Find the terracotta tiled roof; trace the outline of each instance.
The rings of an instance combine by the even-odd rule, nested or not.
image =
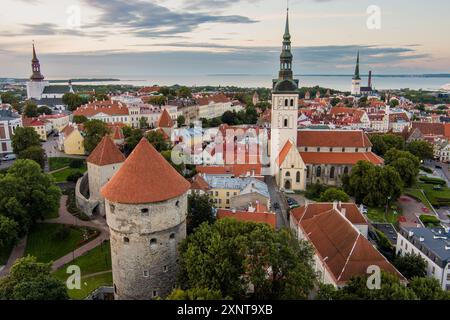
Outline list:
[[[172,128],[174,125],[174,123],[170,116],[170,115],[167,110],[168,109],[164,109],[158,121],[157,127],[162,128]]]
[[[66,138],[75,130],[75,125],[69,124],[62,130],[61,134],[62,133]]]
[[[285,159],[291,149],[293,145],[292,141],[290,140],[289,139],[281,150],[278,157],[277,161],[279,166],[281,166]]]
[[[239,221],[254,222],[261,223],[265,223],[275,228],[276,226],[276,214],[272,213],[262,212],[255,211],[257,212],[239,211],[233,212],[232,210],[226,209],[219,209],[217,215],[217,219],[231,218],[235,219]]]
[[[262,165],[260,164],[233,164],[235,165],[213,166],[197,166],[196,169],[197,172],[206,174],[225,175],[232,175],[235,177],[245,176],[248,173],[252,174],[253,171],[255,175],[261,175]]]
[[[44,126],[45,124],[44,122],[36,118],[31,118],[23,117],[22,120],[23,126],[26,127],[33,127]]]
[[[210,104],[211,103],[227,103],[231,101],[229,98],[222,93],[221,93],[210,96],[204,96],[196,99],[199,106],[200,105],[201,106]]]
[[[143,138],[130,155],[119,170],[107,184],[101,190],[103,196],[110,201],[125,204],[142,204],[159,202],[174,198],[182,195],[188,191],[190,187],[190,183],[182,177],[148,141],[147,139]]]
[[[443,123],[439,123],[419,122],[412,122],[412,128],[414,129],[418,129],[423,133],[421,134],[427,135],[444,136],[445,134],[445,127]]]
[[[123,133],[121,128],[119,126],[115,126],[114,128],[113,135],[113,139],[116,140],[120,140],[124,139]]]
[[[100,142],[93,151],[87,159],[87,162],[94,164],[98,166],[103,166],[112,164],[121,163],[125,161],[125,157],[119,150],[109,136],[104,136]]]
[[[330,210],[333,209],[333,203],[312,203],[307,205],[296,208],[290,211],[297,222],[299,222],[305,219],[309,219],[317,215]],[[339,210],[343,208],[346,210],[346,217],[351,223],[356,224],[368,224],[366,220],[358,208],[355,203],[341,203],[336,205]]]
[[[75,116],[82,116],[91,117],[97,114],[102,113],[112,116],[116,115],[121,116],[130,114],[129,113],[127,106],[117,101],[96,101],[85,105],[81,106],[74,111],[73,114]]]
[[[372,265],[377,265],[384,271],[395,275],[403,281],[406,280],[375,248],[352,224],[336,210],[329,210],[313,217],[302,221],[300,226],[307,238],[313,245],[317,254],[335,280],[339,284],[344,284],[355,276],[367,274],[367,268]]]
[[[197,174],[192,178],[191,189],[194,190],[199,190],[206,191],[210,188],[208,184],[204,179],[201,174]]]
[[[138,92],[140,94],[145,94],[155,92],[159,92],[160,89],[162,89],[158,86],[152,86],[150,87],[145,87],[141,88]]]
[[[301,130],[298,132],[297,145],[299,147],[347,147],[364,148],[373,147],[369,139],[365,133],[361,130],[355,130],[357,131],[349,130]]]
[[[368,161],[376,165],[380,165],[384,163],[383,159],[379,157],[372,152],[308,152],[300,152],[301,157],[306,164],[344,164],[353,165],[360,161]]]

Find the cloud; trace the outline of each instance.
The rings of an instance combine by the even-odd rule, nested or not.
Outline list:
[[[217,9],[221,9],[226,8],[238,3],[246,1],[247,2],[256,3],[262,1],[260,0],[184,0],[184,7],[189,10],[201,10],[206,9],[211,10],[211,8]]]

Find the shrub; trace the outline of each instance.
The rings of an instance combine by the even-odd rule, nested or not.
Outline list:
[[[419,176],[419,180],[423,182],[429,184],[440,185],[444,185],[447,183],[443,180],[438,178],[433,178],[425,176],[421,176],[420,178]]]
[[[321,196],[328,188],[328,187],[319,183],[317,183],[307,186],[306,192],[305,193],[305,197],[312,200],[319,201]]]
[[[72,168],[82,168],[84,165],[84,160],[82,159],[72,159],[69,163],[69,167]]]
[[[422,215],[421,214],[420,219],[425,226],[430,227],[438,226],[440,225],[440,221],[436,216],[430,215]]]
[[[72,173],[67,177],[67,181],[70,182],[74,182],[76,183],[83,175],[83,173],[77,171]]]
[[[433,172],[433,170],[429,168],[424,166],[420,166],[419,168],[421,168],[419,169],[427,173],[432,174]]]

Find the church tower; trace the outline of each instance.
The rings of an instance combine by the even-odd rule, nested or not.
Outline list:
[[[355,69],[355,73],[352,79],[352,83],[351,94],[354,96],[360,96],[361,94],[361,84],[360,71],[359,69],[360,55],[358,50],[357,57],[357,61]]]
[[[28,99],[33,99],[40,100],[45,87],[49,85],[48,81],[44,81],[44,77],[41,72],[39,59],[37,57],[35,46],[33,42],[32,49],[32,59],[31,63],[32,69],[32,74],[29,81],[27,83],[27,93]]]
[[[270,157],[271,169],[271,175],[275,175],[277,169],[276,160],[280,152],[289,139],[295,146],[297,142],[298,98],[299,100],[298,89],[299,80],[293,79],[292,63],[293,57],[291,50],[291,37],[289,29],[289,10],[288,8],[286,20],[285,31],[283,38],[282,52],[280,58],[280,69],[278,79],[273,80],[272,100],[271,123]]]

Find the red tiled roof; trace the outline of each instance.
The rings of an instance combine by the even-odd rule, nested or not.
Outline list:
[[[123,133],[121,128],[119,127],[121,126],[115,126],[114,128],[113,135],[113,139],[116,140],[120,140],[124,139]]]
[[[172,128],[174,125],[174,123],[170,116],[170,115],[167,110],[168,109],[164,109],[158,121],[157,127],[162,128]]]
[[[384,271],[395,275],[403,281],[406,280],[385,257],[381,255],[369,241],[338,212],[335,210],[329,210],[313,217],[302,221],[300,226],[307,238],[313,245],[317,254],[335,280],[339,284],[344,284],[353,277],[367,274],[367,268],[372,265],[377,265]]]
[[[217,219],[231,218],[235,219],[239,221],[252,222],[261,223],[265,223],[275,228],[276,226],[276,214],[272,213],[262,212],[258,212],[238,211],[234,212],[228,209],[219,209],[217,215]]]
[[[288,140],[284,146],[281,150],[278,157],[277,161],[279,166],[281,166],[285,159],[291,149],[293,145],[294,144],[290,141],[292,140]]]
[[[333,203],[312,203],[307,205],[296,208],[290,211],[297,222],[314,217],[314,216],[333,209]],[[346,217],[351,223],[356,224],[367,224],[366,220],[358,208],[355,203],[342,203],[337,205],[337,209],[346,209]]]
[[[67,138],[75,129],[75,126],[71,124],[68,124],[62,131],[61,133]]]
[[[128,115],[129,113],[127,106],[117,101],[96,101],[90,103],[86,105],[81,106],[74,111],[73,114],[75,116],[82,116],[91,117],[97,114],[102,113],[112,116],[117,115]]]
[[[107,199],[113,202],[128,204],[142,204],[159,202],[168,200],[182,195],[188,191],[190,187],[190,183],[182,177],[148,141],[147,139],[143,138],[130,155],[119,170],[107,184],[101,190],[103,196]]]
[[[23,117],[22,120],[23,126],[26,127],[34,127],[43,126],[45,125],[44,122],[36,118],[31,118]]]
[[[159,92],[160,89],[162,89],[158,86],[152,86],[150,87],[145,87],[141,88],[138,92],[140,94],[145,94],[155,92]]]
[[[443,123],[420,122],[412,122],[412,128],[416,130],[416,128],[420,130],[422,134],[426,135],[445,136],[446,131],[445,127]]]
[[[191,189],[194,190],[199,190],[206,191],[210,188],[208,184],[204,179],[201,174],[197,174],[192,178]]]
[[[336,130],[301,130],[298,132],[297,145],[299,147],[347,147],[364,148],[373,147],[369,139],[365,133],[361,130],[356,131]]]
[[[198,105],[202,106],[204,105],[208,105],[211,103],[227,103],[231,101],[229,98],[222,93],[221,93],[210,96],[204,96],[197,99],[196,98]]]
[[[236,177],[244,176],[248,173],[252,174],[254,171],[254,175],[261,175],[262,165],[260,164],[233,164],[235,165],[213,166],[196,166],[196,171],[200,173],[209,174],[226,175],[230,174]]]
[[[372,152],[300,152],[301,157],[306,164],[344,164],[353,165],[360,161],[368,161],[376,165],[380,165],[384,163],[384,160],[376,155]]]
[[[89,156],[86,162],[94,164],[98,166],[103,166],[112,164],[121,163],[125,161],[125,157],[119,150],[109,136],[104,136],[100,142]]]

